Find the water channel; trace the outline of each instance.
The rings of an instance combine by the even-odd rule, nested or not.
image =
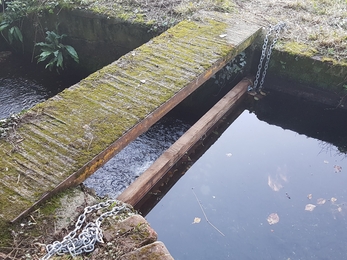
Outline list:
[[[347,255],[347,177],[346,173],[347,165],[346,154],[342,154],[334,145],[261,121],[252,113],[245,111],[220,137],[216,143],[192,166],[150,212],[146,218],[159,235],[159,239],[164,242],[175,259],[321,259],[345,259]],[[343,125],[346,139],[346,126]],[[209,224],[207,218],[215,227]]]
[[[159,196],[157,203],[146,217],[175,259],[343,259],[347,257],[347,176],[346,143],[347,137],[346,112],[283,96],[279,93],[270,93],[267,97],[256,104],[252,111],[246,110],[222,133],[218,133],[219,138],[163,197]],[[91,177],[85,181],[85,185],[95,189],[100,196],[115,197],[150,165],[154,160],[189,128],[190,123],[178,118],[166,117],[133,142]],[[9,75],[4,68],[0,77],[0,119],[18,112],[46,99],[75,81],[60,83],[60,87],[50,88],[49,76],[45,85],[28,75],[24,76]]]

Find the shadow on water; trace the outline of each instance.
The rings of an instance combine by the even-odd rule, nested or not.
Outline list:
[[[307,136],[318,139],[336,146],[341,153],[347,153],[347,123],[346,125],[347,115],[346,110],[330,107],[326,105],[313,102],[276,91],[272,91],[260,102],[255,102],[253,109],[260,120],[282,127],[284,129],[288,129]],[[328,143],[322,146],[329,148]]]
[[[147,214],[148,220],[175,259],[347,259],[347,160],[345,155],[347,138],[346,112],[320,105],[272,91],[267,97],[255,103],[251,109],[252,113],[245,111],[233,122],[235,115],[225,118],[217,130],[211,132],[211,140],[204,139],[195,150],[178,164],[176,183],[167,183],[158,194],[151,193],[152,204],[142,211]],[[112,161],[85,182],[93,188],[100,188],[97,193],[114,197],[151,164],[155,159],[187,130],[189,125],[177,119],[165,118],[139,139],[115,161]],[[18,63],[13,55],[10,60],[15,69],[8,70],[7,65],[0,70],[0,118],[9,116],[52,96],[79,81],[81,76],[64,74],[63,78],[28,64],[23,66],[23,60]],[[210,225],[211,222],[224,236]]]
[[[179,181],[167,191],[165,197],[157,196],[156,206],[145,216],[158,233],[160,240],[164,242],[175,259],[343,259],[347,257],[347,194],[346,183],[347,160],[343,150],[346,144],[347,126],[343,123],[347,115],[345,111],[328,108],[324,106],[272,92],[266,98],[254,104],[252,113],[245,111],[225,131],[209,149],[202,152],[202,156],[185,170]],[[218,228],[225,236],[221,235],[209,222]],[[192,194],[193,187],[198,199]]]
[[[12,54],[5,59],[1,61],[0,78],[0,119],[8,117],[13,114],[29,108],[40,102],[44,101],[60,92],[64,89],[71,86],[76,83],[87,75],[83,72],[71,71],[67,70],[58,75],[55,71],[50,72],[41,66],[37,66],[35,63],[31,63],[29,58]]]

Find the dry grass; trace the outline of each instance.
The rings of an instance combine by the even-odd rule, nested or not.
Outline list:
[[[265,21],[269,24],[273,24],[283,20],[287,24],[287,28],[285,32],[282,36],[282,41],[292,41],[309,45],[317,50],[317,55],[325,56],[333,58],[337,60],[347,62],[347,1],[345,0],[255,0],[248,1],[238,0],[234,0],[243,12],[249,13],[260,19]]]
[[[287,25],[286,31],[281,36],[281,40],[285,42],[295,42],[308,45],[310,47],[316,49],[318,55],[333,58],[339,61],[347,62],[347,0],[201,0],[115,0],[83,0],[89,3],[91,7],[103,6],[107,6],[106,10],[109,12],[120,7],[124,10],[135,10],[134,17],[139,15],[147,21],[156,21],[162,30],[175,24],[184,19],[191,19],[197,12],[202,10],[209,11],[216,11],[232,13],[243,19],[251,20],[265,27],[276,24],[280,21],[284,21]]]

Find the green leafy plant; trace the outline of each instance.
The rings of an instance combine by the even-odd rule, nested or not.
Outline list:
[[[59,74],[59,69],[63,70],[65,68],[68,61],[71,57],[75,62],[79,63],[79,58],[77,53],[73,47],[69,45],[66,45],[62,43],[63,38],[67,36],[64,34],[60,35],[51,30],[46,32],[47,35],[45,39],[47,41],[37,43],[36,45],[41,47],[41,53],[37,56],[38,60],[37,63],[46,61],[47,63],[45,67],[52,71],[54,67]]]
[[[21,31],[18,26],[12,25],[12,22],[7,20],[5,20],[0,23],[0,30],[1,34],[6,41],[11,45],[13,42],[13,40],[17,40],[23,43],[23,37]],[[6,31],[7,29],[7,37],[5,36],[4,31]]]
[[[1,34],[8,44],[13,45],[14,40],[19,41],[23,44],[23,36],[20,28],[21,28],[23,22],[23,18],[27,16],[29,10],[33,3],[33,0],[15,0],[6,2],[7,6],[5,10],[5,1],[2,1],[3,7],[3,19],[0,24],[0,30]]]

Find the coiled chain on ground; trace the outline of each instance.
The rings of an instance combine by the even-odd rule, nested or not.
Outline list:
[[[40,260],[46,260],[56,254],[58,255],[69,254],[74,257],[80,254],[94,251],[94,249],[96,242],[103,243],[103,233],[101,227],[100,227],[103,220],[108,217],[118,215],[124,213],[130,215],[133,211],[131,206],[117,200],[108,200],[92,206],[87,206],[84,211],[79,217],[75,225],[75,229],[65,236],[62,241],[56,241],[51,244],[46,245],[47,254]],[[81,229],[85,221],[86,221],[87,215],[94,211],[96,211],[110,207],[113,206],[112,210],[109,211],[102,214],[97,218],[95,222],[89,222],[82,230]],[[80,230],[82,232],[77,232]]]
[[[262,48],[262,51],[255,80],[253,86],[249,88],[250,91],[254,90],[256,91],[257,90],[261,91],[263,87],[264,80],[266,75],[270,59],[272,51],[278,39],[280,31],[284,29],[287,25],[283,22],[281,22],[274,26],[271,26],[266,35],[264,41]],[[269,41],[269,37],[275,33],[275,35],[272,42],[270,46],[268,46]],[[263,63],[265,58],[266,58],[264,68],[263,67]],[[264,69],[263,70],[261,78],[260,77],[262,69]],[[258,87],[258,82],[260,78],[260,82]]]

